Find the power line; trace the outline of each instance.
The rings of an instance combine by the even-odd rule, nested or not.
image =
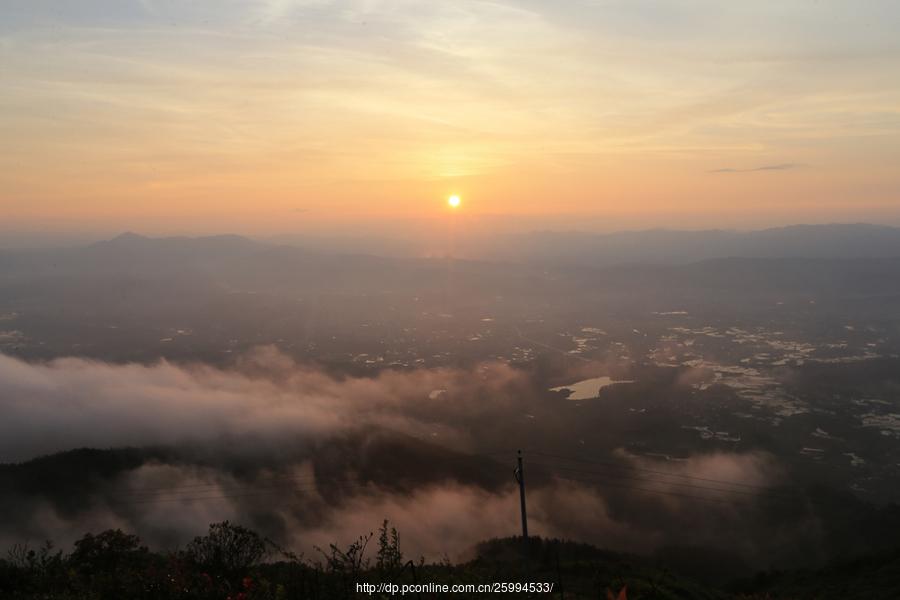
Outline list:
[[[670,481],[649,476],[639,476],[622,473],[605,473],[601,471],[589,470],[537,462],[531,462],[530,464],[543,467],[594,475],[600,477],[612,477],[620,479],[628,479],[638,481],[649,481],[668,485],[693,489],[750,496],[755,498],[766,497],[788,500],[800,499],[796,496],[791,496],[766,488],[761,488],[755,491],[714,487],[676,481]]]
[[[211,500],[220,500],[249,497],[264,496],[288,492],[310,492],[319,490],[319,486],[303,487],[299,487],[285,488],[285,487],[260,491],[255,491],[243,493],[218,494],[203,496],[181,496],[150,498],[141,498],[134,500],[114,500],[108,504],[115,505],[129,505],[154,504],[164,502],[185,502],[183,503]],[[360,488],[365,486],[350,483],[346,487],[355,488]]]
[[[636,491],[673,496],[705,502],[709,502],[721,504],[753,506],[751,502],[729,500],[721,498],[712,498],[699,496],[664,490],[657,490],[626,485],[613,482],[599,482],[595,480],[588,480],[579,478],[567,477],[560,477],[560,479],[585,483],[602,483],[606,486],[616,487]]]
[[[557,479],[573,481],[598,485],[602,487],[610,486],[643,491],[691,498],[707,501],[717,501],[727,503],[734,503],[753,506],[753,500],[771,502],[797,503],[801,502],[805,503],[813,500],[805,496],[773,496],[746,494],[751,498],[744,499],[732,497],[728,498],[720,496],[712,497],[691,495],[673,491],[645,488],[628,485],[601,475],[596,475],[591,478],[583,478],[556,474]],[[695,486],[687,485],[688,488],[699,492],[736,493],[736,491],[724,490],[718,490],[701,486]],[[672,482],[645,480],[649,483],[672,485]]]
[[[228,487],[262,486],[270,487],[280,481],[289,482],[308,483],[338,481],[345,481],[340,477],[325,477],[313,475],[285,475],[281,476],[268,477],[260,482],[249,482],[244,483],[228,482],[218,482],[178,485],[140,488],[119,492],[119,495],[138,496],[166,493],[182,490],[191,490],[196,489],[199,493],[205,488],[212,490]],[[507,453],[507,451],[497,452],[482,452],[442,458],[444,462],[464,461],[479,457],[492,457]]]
[[[117,492],[118,495],[137,496],[151,496],[157,494],[184,490],[202,492],[207,489],[237,488],[255,486],[270,487],[280,485],[287,485],[292,482],[301,483],[311,483],[325,479],[312,476],[277,476],[258,481],[236,482],[215,482],[142,488],[131,489]]]
[[[767,486],[703,477],[674,473],[635,466],[618,464],[607,461],[562,455],[530,450],[531,454],[564,460],[572,462],[577,462],[604,466],[608,468],[613,468],[623,470],[630,470],[651,473],[658,475],[720,484],[737,486],[746,488],[762,490],[772,490]]]

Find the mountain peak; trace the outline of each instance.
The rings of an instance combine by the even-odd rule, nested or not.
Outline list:
[[[145,236],[135,233],[131,231],[127,231],[107,241],[115,243],[145,241],[149,239]]]

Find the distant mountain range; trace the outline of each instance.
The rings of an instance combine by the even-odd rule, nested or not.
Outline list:
[[[330,251],[258,241],[235,235],[153,238],[130,233],[75,249],[0,250],[0,287],[44,280],[81,286],[87,281],[104,281],[112,277],[162,282],[168,280],[194,287],[201,285],[234,290],[281,291],[303,289],[374,291],[422,290],[446,285],[448,272],[459,289],[533,294],[539,286],[558,290],[599,286],[626,289],[663,288],[667,289],[692,288],[770,289],[898,293],[900,289],[900,229],[873,225],[792,226],[751,232],[717,231],[643,231],[600,235],[548,232],[498,238],[487,245],[470,247],[471,259],[418,258],[345,253],[339,246]]]
[[[855,258],[900,257],[900,228],[866,224],[835,224],[831,225],[800,225],[746,232],[723,230],[685,231],[667,230],[654,230],[598,234],[574,232],[537,232],[503,237],[487,244],[480,253],[496,259],[531,261],[535,260],[553,263],[599,266],[640,263],[681,264],[717,258]]]
[[[173,259],[188,258],[193,262],[245,256],[279,247],[282,256],[301,249],[312,255],[365,255],[389,258],[411,258],[455,256],[462,259],[601,267],[625,264],[674,265],[721,258],[800,258],[835,259],[900,257],[900,227],[860,224],[799,225],[751,231],[719,230],[671,230],[661,229],[607,233],[593,233],[574,231],[538,231],[527,233],[490,235],[460,231],[451,250],[441,249],[441,240],[408,238],[382,238],[362,232],[356,235],[296,234],[253,239],[236,235],[150,238],[130,232],[93,244],[75,242],[72,236],[60,238],[56,244],[68,246],[65,253],[77,256],[93,254],[97,256],[120,254],[123,259],[149,256]],[[21,240],[35,237],[5,233],[0,236],[0,256],[29,246]],[[33,255],[51,251],[55,238],[43,236],[27,251]]]

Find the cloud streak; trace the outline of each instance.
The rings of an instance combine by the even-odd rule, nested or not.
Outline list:
[[[261,348],[241,359],[235,370],[226,371],[204,365],[180,366],[163,361],[152,365],[115,365],[77,358],[67,358],[33,365],[0,354],[0,411],[5,416],[0,423],[0,461],[18,461],[75,447],[105,447],[202,442],[228,435],[281,436],[315,436],[368,427],[385,427],[421,437],[431,437],[438,429],[443,437],[462,441],[466,436],[452,427],[434,423],[436,415],[446,414],[447,408],[428,398],[431,390],[445,389],[462,400],[452,408],[456,416],[485,412],[474,401],[488,393],[496,399],[489,410],[499,410],[526,384],[521,374],[502,364],[485,365],[477,374],[459,370],[422,370],[411,373],[386,372],[374,378],[334,378],[318,370],[301,366],[271,348]]]
[[[711,173],[746,173],[768,171],[781,171],[797,169],[806,165],[795,163],[781,163],[777,164],[765,165],[753,168],[740,169],[738,168],[722,168],[708,171]]]

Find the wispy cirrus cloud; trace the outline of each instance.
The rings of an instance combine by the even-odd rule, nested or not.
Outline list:
[[[807,165],[797,163],[782,163],[778,164],[765,165],[751,168],[722,168],[710,170],[709,173],[743,173],[767,171],[781,171],[797,169]]]
[[[858,204],[842,201],[866,177],[866,205],[896,211],[897,170],[879,166],[900,147],[900,84],[891,76],[900,64],[895,28],[900,4],[882,0],[844,6],[767,1],[755,3],[625,1],[548,3],[529,0],[474,2],[391,0],[81,0],[36,0],[0,3],[0,46],[4,55],[0,118],[0,185],[11,199],[11,218],[32,228],[49,217],[116,225],[107,229],[129,229],[155,218],[161,227],[279,232],[308,223],[283,218],[300,189],[320,225],[334,218],[384,221],[414,212],[432,217],[446,195],[471,179],[469,211],[546,214],[549,196],[560,198],[555,210],[604,216],[620,210],[612,200],[597,201],[597,191],[639,208],[628,217],[648,222],[674,203],[689,219],[732,219],[730,211],[751,204],[763,219],[760,197],[778,207],[789,190],[778,187],[777,178],[756,177],[760,189],[742,189],[727,211],[715,202],[719,189],[701,193],[712,156],[725,172],[785,170],[787,165],[750,166],[761,154],[840,168],[794,174],[811,190],[803,215],[825,199],[834,210],[858,219]],[[213,211],[223,226],[215,229],[207,216]],[[659,175],[648,182],[640,175],[651,170]]]

